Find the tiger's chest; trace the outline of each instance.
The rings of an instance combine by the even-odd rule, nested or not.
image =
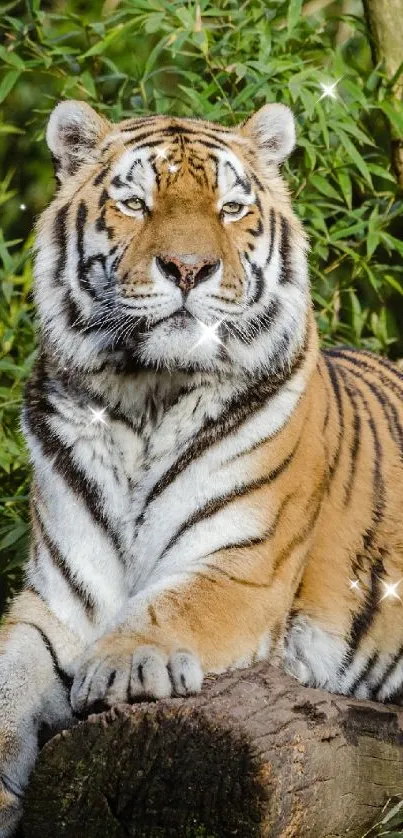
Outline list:
[[[105,503],[119,509],[119,527],[123,552],[133,593],[151,580],[156,581],[167,573],[180,572],[201,560],[206,554],[219,548],[235,532],[247,534],[250,529],[248,514],[238,514],[236,520],[228,505],[237,492],[249,481],[249,458],[240,456],[245,443],[236,433],[222,437],[213,445],[206,445],[204,430],[208,418],[200,402],[200,396],[194,393],[177,411],[171,411],[153,426],[149,425],[136,434],[121,422],[111,424],[107,446],[109,465],[109,474],[103,485]],[[252,526],[251,535],[255,534],[256,526]]]
[[[186,392],[167,400],[160,398],[152,410],[127,419],[117,410],[106,411],[100,422],[88,423],[89,404],[82,405],[82,415],[74,408],[76,431],[75,456],[82,470],[97,484],[103,505],[103,515],[118,538],[120,550],[119,568],[124,568],[127,596],[174,575],[197,572],[208,557],[224,549],[260,541],[269,527],[279,501],[276,477],[286,469],[290,459],[288,447],[278,440],[287,432],[288,421],[299,399],[304,380],[285,383],[271,398],[259,400],[239,396],[233,382],[221,382],[220,386],[196,383]],[[255,491],[264,485],[264,503]],[[262,458],[262,445],[266,451]]]

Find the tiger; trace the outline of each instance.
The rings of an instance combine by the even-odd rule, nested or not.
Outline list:
[[[39,351],[25,391],[22,424],[32,463],[31,542],[24,589],[12,602],[1,631],[0,680],[0,836],[11,836],[21,817],[24,792],[36,759],[41,726],[62,729],[97,707],[199,693],[204,677],[269,660],[305,684],[341,694],[399,703],[403,696],[403,585],[402,375],[396,365],[363,349],[319,347],[308,272],[308,237],[293,207],[281,166],[296,145],[296,127],[291,109],[280,103],[267,104],[239,125],[230,127],[196,118],[159,115],[135,116],[113,124],[83,101],[57,103],[49,119],[46,136],[58,183],[54,197],[37,222],[34,295],[39,319]]]

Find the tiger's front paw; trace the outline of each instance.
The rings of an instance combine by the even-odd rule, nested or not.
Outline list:
[[[171,696],[173,694],[184,696],[199,692],[202,684],[203,674],[199,660],[194,654],[185,650],[177,650],[168,657],[158,646],[146,645],[137,648],[132,655],[118,655],[110,654],[100,657],[96,655],[82,662],[76,673],[71,691],[70,699],[73,710],[81,714],[99,702],[111,706],[119,703],[158,699]]]

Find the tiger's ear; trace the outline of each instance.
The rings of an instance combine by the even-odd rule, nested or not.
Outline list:
[[[241,131],[243,135],[253,140],[258,148],[265,163],[271,163],[280,164],[290,154],[294,147],[296,138],[294,117],[290,109],[282,104],[267,104],[258,111],[242,126]]]
[[[61,182],[70,175],[74,174],[82,163],[95,161],[97,157],[97,146],[99,142],[111,129],[111,124],[97,113],[86,103],[82,101],[71,100],[59,103],[52,112],[47,126],[46,139],[54,161],[56,175]]]

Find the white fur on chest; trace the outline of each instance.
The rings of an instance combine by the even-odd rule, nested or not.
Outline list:
[[[247,495],[236,507],[224,503],[219,511],[190,526],[189,522],[212,501],[243,491],[254,477],[257,452],[248,453],[250,449],[267,439],[276,435],[288,419],[302,393],[304,385],[304,373],[298,373],[272,398],[234,431],[208,447],[198,455],[147,505],[147,498],[160,479],[171,469],[195,438],[207,415],[216,417],[222,408],[222,401],[213,393],[207,391],[201,397],[197,390],[185,398],[167,414],[150,435],[141,479],[136,484],[131,501],[134,521],[141,511],[141,524],[137,527],[131,551],[129,573],[133,590],[138,590],[173,573],[193,570],[200,559],[230,543],[261,536],[267,515],[248,504]],[[176,537],[184,527],[183,535]]]
[[[119,419],[112,408],[99,414],[99,401],[60,389],[52,395],[54,410],[49,417],[50,431],[58,438],[61,450],[68,451],[73,467],[78,469],[89,492],[95,492],[99,499],[101,520],[95,520],[85,498],[75,493],[56,461],[43,456],[35,436],[27,433],[35,465],[37,486],[43,497],[41,513],[45,524],[67,561],[75,578],[93,597],[97,605],[97,618],[92,628],[75,597],[69,594],[67,584],[45,553],[39,569],[30,563],[29,576],[57,613],[63,612],[65,621],[85,631],[103,631],[125,607],[129,598],[154,586],[168,586],[176,579],[186,580],[220,549],[263,536],[270,512],[249,501],[248,486],[259,473],[259,443],[275,436],[288,420],[304,389],[306,376],[301,370],[259,409],[232,431],[196,450],[181,469],[175,466],[207,424],[211,425],[225,413],[235,392],[233,383],[226,382],[214,387],[210,382],[196,381],[194,388],[174,399],[163,393],[155,401],[155,409],[142,420],[143,401],[131,418],[125,408],[127,420]]]

